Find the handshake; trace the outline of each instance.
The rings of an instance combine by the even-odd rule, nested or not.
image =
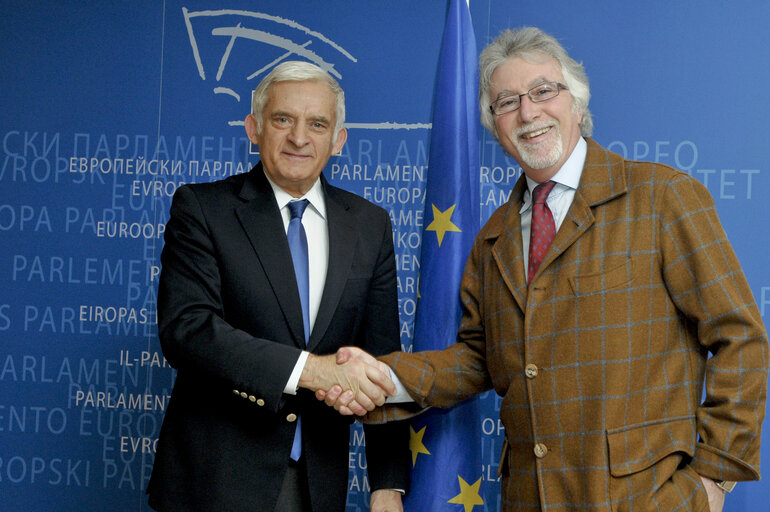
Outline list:
[[[310,354],[299,381],[299,386],[314,391],[318,399],[333,407],[342,414],[362,416],[384,404],[387,397],[396,395],[396,387],[391,378],[389,367],[358,347],[341,347],[336,354],[324,356]]]

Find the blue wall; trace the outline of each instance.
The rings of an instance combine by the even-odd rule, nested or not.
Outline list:
[[[20,2],[0,1],[0,65],[3,108],[0,125],[0,511],[149,510],[144,493],[162,416],[175,376],[160,354],[154,316],[159,256],[172,193],[180,183],[207,181],[249,169],[258,159],[246,141],[242,125],[253,89],[268,69],[290,52],[332,67],[347,95],[349,140],[341,156],[332,159],[325,175],[335,184],[375,201],[392,212],[399,266],[403,345],[410,348],[433,86],[446,7],[445,1],[228,1]],[[572,55],[583,61],[592,84],[595,140],[630,158],[660,161],[688,171],[708,186],[764,316],[770,312],[770,272],[767,262],[768,229],[748,231],[770,221],[766,198],[770,195],[767,160],[770,65],[768,61],[770,4],[762,0],[734,2],[701,1],[593,2],[472,0],[471,9],[479,49],[506,27],[536,25],[559,38]],[[520,171],[485,132],[482,136],[481,212],[484,220],[505,201]],[[494,479],[501,442],[497,397],[490,392],[483,397],[482,438],[484,511],[499,507],[499,483]],[[369,498],[358,428],[352,432],[349,512],[365,509]],[[727,511],[754,511],[770,500],[770,484],[741,484],[727,500]],[[770,443],[762,451],[763,468],[770,468]]]

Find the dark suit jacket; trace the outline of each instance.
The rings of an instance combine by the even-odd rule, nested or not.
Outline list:
[[[182,186],[175,194],[165,235],[158,301],[159,332],[164,355],[178,373],[163,423],[148,491],[151,505],[161,511],[272,511],[287,466],[295,428],[294,415],[301,414],[303,425],[303,454],[307,463],[313,512],[339,512],[344,510],[347,486],[350,419],[340,415],[303,389],[294,398],[282,392],[304,344],[301,308],[287,238],[272,190],[259,163],[251,172],[213,183]],[[316,354],[332,354],[342,345],[355,345],[378,355],[400,348],[397,305],[396,276],[391,223],[386,211],[355,195],[331,186],[321,177],[326,202],[329,239],[329,266],[321,303],[307,349]],[[365,428],[369,477],[372,489],[408,487],[408,427],[399,424]]]
[[[687,174],[660,164],[629,161],[589,140],[587,157],[576,196],[532,283],[526,283],[520,212],[526,185],[523,176],[513,190],[509,202],[496,211],[476,238],[462,281],[461,293],[464,309],[457,343],[444,351],[386,356],[399,378],[420,406],[447,407],[492,386],[502,398],[500,412],[509,446],[503,469],[501,511],[639,511],[708,510],[707,497],[698,474],[718,480],[754,480],[759,478],[760,434],[766,396],[769,345],[763,322],[736,257],[719,222],[712,198],[703,185]],[[378,414],[404,417],[384,408]]]

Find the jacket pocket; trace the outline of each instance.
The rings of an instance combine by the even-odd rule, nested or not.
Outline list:
[[[675,452],[683,452],[690,456],[694,455],[694,449],[696,442],[695,416],[685,416],[677,418],[668,419],[607,431],[610,471],[613,476],[624,476],[638,472],[650,467],[668,455]]]
[[[700,482],[690,474],[682,471],[693,457],[696,440],[695,416],[682,416],[607,431],[608,461],[610,473],[609,489],[614,511],[643,510],[652,510],[663,505],[663,510],[672,510],[685,503],[684,509],[688,510],[694,499],[699,502],[703,499],[699,488]]]
[[[632,258],[628,258],[626,261],[609,269],[600,273],[570,276],[568,280],[573,293],[576,295],[587,295],[627,287],[632,280],[634,275],[634,267]]]

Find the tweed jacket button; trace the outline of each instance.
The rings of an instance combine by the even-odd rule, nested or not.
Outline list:
[[[548,449],[545,444],[541,443],[537,443],[534,448],[534,453],[537,458],[542,458],[546,456],[548,452]]]
[[[263,406],[265,405],[265,401],[264,400],[260,398],[261,399],[257,399],[256,404],[259,406]]]
[[[525,373],[526,377],[530,379],[534,379],[538,374],[538,368],[536,365],[532,364],[527,364],[525,368]]]
[[[297,417],[297,415],[293,413],[291,413],[287,415],[286,419],[288,422],[292,422],[296,421]]]

